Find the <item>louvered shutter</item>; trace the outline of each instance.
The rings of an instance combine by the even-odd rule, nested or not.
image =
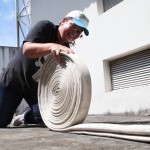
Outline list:
[[[123,1],[124,0],[103,0],[103,2],[104,12],[108,10],[113,7],[119,3]]]
[[[142,51],[123,57],[112,61],[111,60],[109,64],[110,66],[110,72],[112,88],[114,90],[122,89],[127,88],[138,86],[141,86],[150,84],[150,49],[147,49]]]

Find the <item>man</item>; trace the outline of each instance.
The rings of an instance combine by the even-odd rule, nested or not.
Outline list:
[[[65,52],[69,54],[74,52],[70,47],[70,45],[74,44],[75,40],[80,37],[83,31],[88,37],[89,32],[87,28],[89,21],[83,12],[78,10],[73,10],[75,11],[70,12],[66,17],[62,19],[59,25],[54,25],[53,23],[46,20],[38,22],[29,32],[22,45],[19,51],[11,61],[2,75],[0,79],[0,127],[7,127],[10,123],[17,108],[21,102],[23,98],[25,99],[28,104],[30,108],[21,115],[17,116],[12,123],[16,126],[26,123],[27,124],[43,124],[42,118],[41,118],[38,106],[37,90],[38,86],[38,77],[40,73],[39,69],[41,68],[45,60],[45,56],[51,53],[53,54],[55,58],[59,61],[61,60],[60,56],[60,52]]]

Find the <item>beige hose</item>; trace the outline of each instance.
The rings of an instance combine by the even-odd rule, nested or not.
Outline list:
[[[43,66],[41,71],[41,75],[39,83],[39,89],[38,93],[39,97],[39,104],[42,117],[46,125],[51,129],[56,130],[60,130],[71,126],[77,124],[82,123],[87,115],[89,109],[91,97],[91,81],[90,76],[88,70],[84,64],[82,62],[75,54],[70,55],[72,54],[66,55],[68,54],[61,53],[61,56],[62,62],[59,64],[52,55],[49,56]]]
[[[52,130],[57,131],[93,135],[111,137],[144,142],[150,142],[150,125],[126,125],[102,123],[87,123],[81,124],[86,117],[89,109],[91,98],[91,80],[89,72],[87,68],[83,62],[78,58],[76,54],[69,54],[61,53],[61,63],[58,63],[55,59],[51,53],[48,57],[43,66],[41,70],[41,74],[39,82],[38,93],[39,106],[42,118],[47,127]]]

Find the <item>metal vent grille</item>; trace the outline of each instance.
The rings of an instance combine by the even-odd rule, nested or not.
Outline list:
[[[103,2],[104,12],[110,9],[119,3],[123,1],[124,0],[103,0]]]
[[[110,72],[112,88],[114,90],[122,89],[127,88],[138,86],[141,86],[150,84],[150,49],[147,49],[142,51],[123,57],[109,62],[110,68]]]

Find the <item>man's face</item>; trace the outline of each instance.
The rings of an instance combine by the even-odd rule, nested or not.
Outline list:
[[[65,43],[71,42],[75,40],[80,37],[82,32],[83,32],[83,29],[80,27],[74,24],[73,20],[71,18],[67,19],[69,18],[65,19],[67,18],[63,19],[59,28],[60,36],[62,41]]]

